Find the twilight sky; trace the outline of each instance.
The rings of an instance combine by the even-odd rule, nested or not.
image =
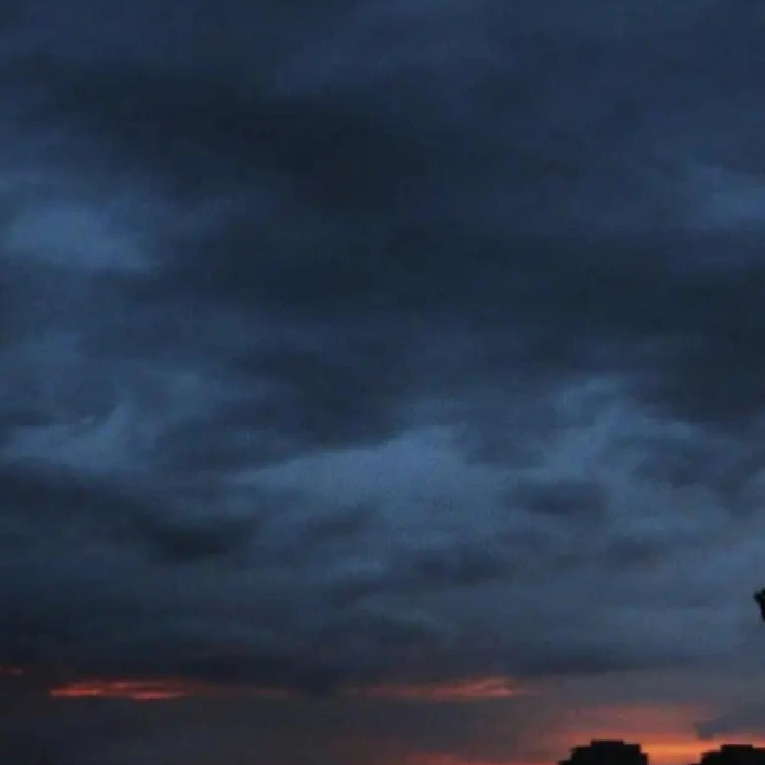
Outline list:
[[[112,764],[435,765],[552,763],[574,744],[600,735],[640,740],[658,763],[684,763],[720,739],[765,740],[765,634],[750,593],[765,582],[765,141],[765,5],[752,0],[135,0],[16,0],[0,12],[0,728],[0,755],[21,756],[44,742],[60,760]]]

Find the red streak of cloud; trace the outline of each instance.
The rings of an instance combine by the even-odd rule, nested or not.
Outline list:
[[[168,700],[191,696],[207,695],[211,692],[209,687],[202,684],[176,680],[143,681],[139,680],[82,680],[53,688],[49,691],[49,695],[54,698],[117,698],[141,701]]]
[[[366,687],[355,687],[347,689],[349,695],[362,698],[375,699],[402,699],[426,701],[437,703],[444,702],[465,702],[514,697],[529,693],[528,689],[523,688],[510,678],[500,677],[491,677],[487,678],[468,679],[444,683],[405,685],[390,684]]]
[[[24,675],[23,669],[19,667],[9,666],[0,665],[0,677],[20,677]]]
[[[295,698],[296,694],[283,689],[246,686],[226,686],[218,684],[178,679],[157,679],[153,680],[133,679],[99,679],[87,678],[53,687],[48,691],[49,697],[61,699],[82,699],[86,698],[123,699],[139,702],[175,700],[183,698],[206,697],[223,693],[278,700]]]
[[[345,688],[345,695],[363,699],[388,700],[410,700],[437,703],[482,701],[514,697],[530,692],[510,679],[502,677],[491,677],[440,683],[401,685],[391,684]],[[224,689],[220,686],[190,681],[168,679],[160,680],[125,680],[83,679],[54,687],[48,691],[52,698],[78,699],[87,698],[107,698],[140,701],[171,700],[188,697],[208,696]],[[298,695],[282,689],[244,687],[239,689],[227,688],[229,692],[241,692],[246,695],[279,700],[294,698]]]

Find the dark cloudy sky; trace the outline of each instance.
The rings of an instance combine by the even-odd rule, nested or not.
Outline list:
[[[0,11],[0,639],[2,747],[21,754],[44,742],[58,758],[113,764],[311,763],[439,765],[553,762],[572,744],[604,734],[641,740],[661,762],[688,762],[714,738],[765,738],[765,634],[750,593],[765,582],[765,140],[765,5],[754,0],[16,0]]]

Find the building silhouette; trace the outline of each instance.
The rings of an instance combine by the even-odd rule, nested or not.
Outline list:
[[[719,749],[703,753],[700,760],[700,765],[765,765],[765,748],[755,747],[750,744],[724,744]]]
[[[559,761],[558,765],[648,765],[648,757],[642,750],[640,744],[634,743],[627,743],[622,740],[594,740],[588,745],[574,747],[568,759]],[[725,765],[715,762],[708,765]]]

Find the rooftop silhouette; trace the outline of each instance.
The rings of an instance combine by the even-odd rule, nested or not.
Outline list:
[[[700,765],[765,765],[765,748],[755,747],[749,744],[724,744],[717,750],[705,752],[702,756],[700,761]]]
[[[765,587],[754,594],[754,600],[758,605],[762,619],[765,620]]]
[[[596,740],[587,745],[576,746],[572,749],[569,758],[559,761],[558,765],[648,765],[649,761],[648,755],[642,751],[641,745],[637,743],[628,743],[622,740]],[[729,743],[721,745],[718,749],[705,752],[701,755],[698,765],[765,765],[765,748],[742,743]]]
[[[634,743],[628,743],[622,740],[593,740],[589,745],[579,746],[572,748],[570,758],[560,761],[558,765],[618,765],[648,765],[648,757],[642,750],[640,744]]]

